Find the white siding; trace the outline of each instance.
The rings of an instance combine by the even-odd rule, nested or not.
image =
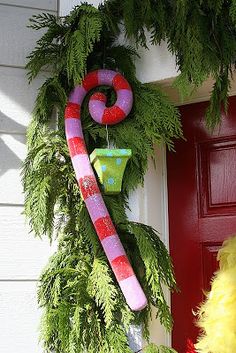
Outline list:
[[[27,61],[26,57],[34,47],[36,41],[41,34],[26,28],[29,18],[34,14],[38,14],[43,11],[57,11],[57,0],[0,0],[0,28],[1,32],[0,41],[0,168],[0,333],[0,353],[42,353],[42,348],[38,345],[40,311],[37,304],[36,295],[36,282],[39,275],[53,251],[47,240],[36,239],[30,234],[23,215],[23,198],[20,173],[22,162],[26,154],[25,139],[26,128],[29,122],[38,88],[47,75],[42,73],[29,87],[24,67]]]
[[[24,67],[27,61],[26,58],[29,54],[31,50],[34,46],[37,39],[39,39],[42,33],[41,31],[34,31],[26,26],[29,24],[29,18],[37,14],[42,13],[42,10],[38,10],[18,7],[12,6],[0,5],[0,25],[1,29],[0,44],[1,51],[0,56],[0,65]]]
[[[29,229],[26,224],[22,215],[23,207],[19,206],[1,206],[0,211],[1,239],[0,256],[0,276],[1,280],[22,280],[20,281],[29,280],[37,280],[43,267],[45,266],[51,253],[51,250],[49,245],[49,241],[39,239],[34,237],[33,234],[29,234]]]
[[[40,311],[37,307],[36,290],[36,282],[6,281],[7,282],[0,281],[0,327],[1,331],[0,348],[0,353],[41,353],[42,351],[38,343],[38,337],[39,335],[38,328],[40,320]]]
[[[82,1],[79,0],[59,0],[59,14],[62,16],[66,15],[77,5]],[[86,2],[95,5],[93,6],[97,6],[101,3],[105,1],[103,0],[90,0]]]
[[[24,159],[26,154],[25,139],[25,134],[0,134],[0,174],[1,172],[0,181],[0,203],[10,205],[12,204],[17,205],[22,205],[23,203],[22,185],[21,184],[20,169],[22,164],[22,160]]]
[[[0,133],[25,133],[28,124],[30,120],[31,114],[36,96],[37,94],[37,90],[44,80],[47,74],[40,74],[40,76],[29,85],[27,81],[26,73],[27,72],[23,69],[8,67],[4,67],[0,65]],[[1,52],[0,55],[1,58]]]
[[[10,6],[25,7],[29,8],[33,8],[45,10],[48,12],[49,11],[57,11],[57,0],[0,0],[0,4],[4,4]]]
[[[148,164],[148,170],[145,176],[144,183],[144,187],[138,189],[130,196],[129,205],[131,210],[128,215],[131,220],[150,225],[156,229],[160,234],[161,238],[167,247],[169,247],[168,215],[167,185],[166,168],[166,156],[165,147],[163,146],[155,149],[155,166],[153,160],[150,160]],[[153,309],[152,316],[152,320],[150,323],[150,332],[151,340],[158,345],[162,344],[170,346],[170,336],[160,324],[156,317],[155,311]],[[170,302],[170,293],[166,290],[166,297],[168,302]],[[139,347],[142,347],[141,342]]]

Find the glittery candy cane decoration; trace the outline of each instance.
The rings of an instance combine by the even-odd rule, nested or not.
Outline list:
[[[65,125],[67,141],[72,162],[80,189],[82,195],[96,231],[116,278],[130,308],[135,311],[143,309],[147,304],[147,299],[135,275],[112,221],[102,197],[92,168],[89,159],[83,135],[80,118],[80,114],[81,106],[86,95],[91,89],[101,85],[105,85],[113,87],[117,95],[116,103],[111,107],[106,107],[106,96],[102,93],[97,92],[92,95],[89,102],[89,110],[93,119],[100,124],[111,125],[121,122],[129,113],[132,107],[133,100],[133,96],[131,88],[128,82],[121,74],[111,70],[100,69],[87,74],[81,85],[75,87],[73,91],[70,93],[65,112]]]

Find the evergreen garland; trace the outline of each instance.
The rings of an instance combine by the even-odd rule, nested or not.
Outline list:
[[[137,43],[147,47],[146,28],[151,34],[150,44],[159,44],[162,40],[166,40],[168,44],[168,48],[172,54],[176,56],[176,64],[181,74],[175,80],[174,84],[180,91],[183,96],[190,94],[198,87],[209,77],[212,77],[215,81],[210,101],[209,107],[206,112],[206,119],[208,127],[213,128],[220,122],[222,108],[227,112],[227,101],[230,84],[231,69],[235,67],[236,55],[236,1],[234,0],[158,0],[108,0],[104,6],[113,23],[124,23],[127,36],[135,39]]]
[[[149,339],[148,322],[152,305],[157,308],[157,316],[166,329],[170,330],[172,326],[170,311],[163,294],[163,285],[172,290],[176,288],[171,261],[167,251],[156,231],[149,226],[128,221],[125,211],[128,206],[128,194],[144,181],[148,158],[153,156],[153,143],[165,142],[169,149],[174,149],[173,140],[182,136],[179,113],[157,86],[140,83],[136,77],[134,61],[137,53],[134,47],[116,44],[122,21],[128,37],[134,37],[138,44],[147,45],[145,26],[151,33],[151,43],[158,43],[163,39],[167,39],[170,51],[176,55],[181,74],[175,83],[183,92],[191,86],[198,86],[211,74],[216,81],[207,115],[208,125],[212,127],[219,121],[221,103],[227,106],[230,66],[234,62],[236,10],[236,2],[214,1],[187,1],[115,0],[108,0],[97,9],[85,2],[76,7],[69,15],[62,18],[43,13],[32,18],[30,27],[36,30],[46,30],[30,55],[27,66],[30,81],[34,79],[42,69],[49,68],[51,75],[39,90],[27,135],[28,153],[22,172],[25,197],[25,213],[36,236],[46,235],[51,239],[58,238],[58,251],[53,255],[41,276],[38,294],[39,303],[43,308],[41,336],[46,353],[131,353],[126,333],[131,324],[142,324],[144,338]],[[119,70],[131,84],[134,95],[134,105],[129,117],[119,124],[109,128],[110,139],[117,148],[132,148],[133,155],[126,168],[121,195],[113,196],[103,195],[104,199],[132,265],[144,289],[149,301],[148,307],[140,313],[132,313],[126,304],[103,252],[80,194],[70,160],[64,132],[64,110],[69,92],[75,85],[80,83],[87,71],[104,67]],[[87,104],[88,96],[82,108],[82,123],[89,154],[95,147],[106,147],[106,129],[90,119]],[[170,348],[151,344],[142,350],[146,353],[164,353],[175,352]],[[115,100],[115,93],[108,87],[99,87],[108,97],[108,104],[112,105]],[[56,130],[50,117],[56,112]],[[223,27],[227,18],[227,28]]]

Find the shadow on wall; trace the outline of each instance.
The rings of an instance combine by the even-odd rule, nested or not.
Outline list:
[[[31,118],[31,114],[38,89],[41,86],[48,74],[44,73],[31,84],[28,84],[25,70],[16,68],[10,68],[0,67],[0,177],[9,170],[19,170],[26,155],[26,150],[25,146],[26,138],[26,130]]]
[[[25,132],[25,128],[26,129],[24,125],[19,123],[7,115],[3,113],[3,112],[0,108],[0,132],[3,133],[5,132],[10,133],[20,133]],[[17,137],[16,138],[17,140]]]
[[[22,160],[25,155],[25,133],[16,133],[22,130],[23,126],[4,114],[0,110],[0,176],[4,175],[9,169],[17,169],[21,168]],[[4,120],[4,125],[8,127],[6,132],[2,127],[2,120]],[[8,131],[12,131],[14,133],[9,133]]]

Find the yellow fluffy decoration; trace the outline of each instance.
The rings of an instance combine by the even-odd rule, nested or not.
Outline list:
[[[199,337],[198,342],[195,346],[198,353],[236,353],[236,237],[233,237],[224,242],[223,246],[218,253],[218,259],[220,262],[220,268],[213,279],[211,290],[207,297],[206,301],[201,306],[199,310],[199,318],[198,325],[202,331],[202,335]]]

